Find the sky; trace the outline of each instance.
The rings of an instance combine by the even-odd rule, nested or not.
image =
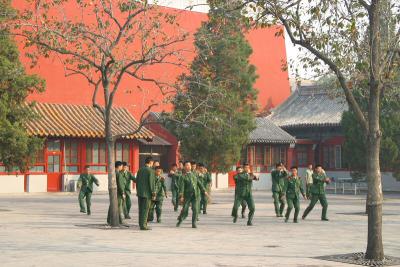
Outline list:
[[[155,2],[160,5],[182,9],[185,9],[193,5],[193,9],[192,10],[200,12],[208,12],[208,6],[206,5],[207,1],[205,0],[150,0],[150,2]],[[299,68],[299,73],[301,77],[305,77],[309,76],[306,71],[301,69],[298,65],[298,55],[299,53],[297,49],[291,42],[286,34],[285,35],[286,51],[289,65],[291,63]],[[290,78],[296,78],[295,70],[289,67],[289,74]]]

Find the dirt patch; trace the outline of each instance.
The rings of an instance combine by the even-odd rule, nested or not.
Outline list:
[[[317,257],[315,258],[317,259],[329,261],[345,263],[364,266],[371,266],[375,267],[382,266],[393,266],[400,265],[400,258],[388,256],[386,256],[384,260],[380,261],[377,261],[365,259],[365,253],[360,252],[358,253],[344,254],[336,255],[332,255]]]

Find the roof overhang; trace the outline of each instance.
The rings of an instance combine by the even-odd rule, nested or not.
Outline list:
[[[62,137],[85,138],[105,138],[104,121],[103,116],[100,111],[93,107],[88,105],[57,104],[43,103],[35,103],[31,108],[36,117],[27,123],[26,127],[29,135],[44,137]],[[140,128],[139,124],[127,109],[118,107],[114,107],[111,112],[112,118],[111,129],[113,136],[119,136],[124,139],[146,139],[151,140],[154,135],[151,131],[144,127]]]

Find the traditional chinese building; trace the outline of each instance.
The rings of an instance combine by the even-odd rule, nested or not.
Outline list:
[[[96,109],[90,106],[81,105],[37,103],[32,110],[37,114],[37,118],[29,122],[27,129],[29,134],[44,138],[45,142],[43,149],[38,152],[31,168],[23,175],[17,173],[0,176],[2,187],[7,187],[21,181],[15,191],[24,192],[47,192],[70,191],[70,187],[82,171],[85,165],[89,165],[92,171],[100,181],[101,186],[98,190],[107,190],[107,151],[104,136],[104,125],[101,113]],[[115,146],[115,160],[126,161],[133,171],[137,171],[139,164],[139,148],[142,142],[151,141],[155,136],[150,130],[143,128],[135,134],[139,125],[133,116],[124,108],[113,108],[112,112],[113,116],[112,129],[113,135],[121,135]],[[0,172],[5,172],[4,167],[0,167]],[[122,135],[126,133],[135,133],[128,135]]]
[[[344,167],[342,160],[341,147],[344,141],[344,137],[341,128],[341,118],[343,113],[347,108],[346,102],[341,98],[333,97],[329,95],[327,90],[318,86],[303,86],[294,91],[284,102],[272,110],[270,114],[265,117],[257,118],[257,128],[250,134],[250,142],[242,155],[244,160],[250,164],[253,172],[260,176],[260,181],[254,184],[255,188],[266,189],[271,187],[271,178],[270,174],[276,163],[283,162],[287,168],[295,165],[299,167],[301,174],[309,163],[316,164],[322,164],[327,171],[344,171],[348,172]]]
[[[242,157],[241,161],[249,163],[253,172],[260,176],[260,181],[253,184],[255,188],[265,189],[270,187],[271,181],[269,174],[275,163],[280,161],[285,162],[291,157],[290,150],[290,146],[294,145],[296,141],[295,138],[272,122],[268,117],[258,117],[256,120],[256,129],[250,133],[249,143],[242,153]],[[230,173],[229,178],[229,186],[234,186],[233,173]]]
[[[322,164],[326,170],[342,170],[346,168],[342,158],[342,145],[344,142],[344,137],[341,125],[342,113],[348,109],[347,104],[344,98],[331,96],[326,89],[320,86],[303,86],[294,91],[291,96],[280,105],[272,110],[272,114],[268,116],[271,121],[291,135],[296,138],[296,145],[290,150],[291,155],[290,159],[284,162],[288,165],[295,165],[301,167],[305,167],[309,164]]]

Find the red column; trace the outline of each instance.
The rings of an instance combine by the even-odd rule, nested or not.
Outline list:
[[[80,152],[80,162],[79,171],[82,173],[86,164],[86,140],[84,139],[80,139],[78,148]]]
[[[295,157],[295,149],[290,147],[290,145],[287,151],[287,164],[286,162],[287,168],[290,168],[292,166],[294,157]]]
[[[139,167],[139,146],[138,142],[134,141],[132,145],[132,172],[135,173],[138,171]]]
[[[24,175],[24,192],[27,192],[27,176],[29,174],[29,172],[28,170],[28,174],[26,172]]]

